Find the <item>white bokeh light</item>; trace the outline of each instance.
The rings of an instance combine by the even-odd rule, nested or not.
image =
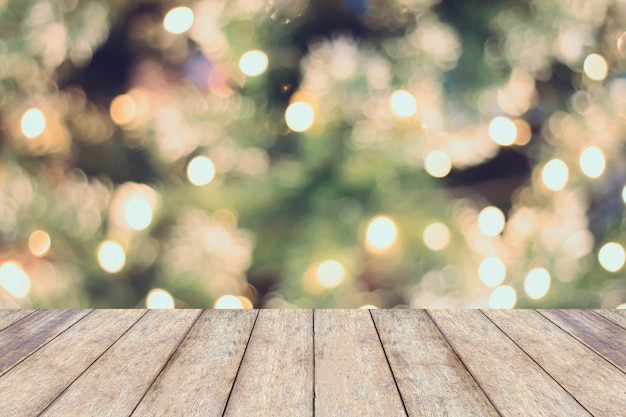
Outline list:
[[[601,266],[606,270],[610,272],[615,272],[619,271],[623,267],[626,260],[626,253],[622,245],[618,243],[614,242],[609,242],[602,246],[598,253],[598,259]]]
[[[174,299],[169,292],[162,289],[152,289],[149,293],[146,299],[146,305],[148,309],[174,309],[175,305]]]
[[[391,94],[390,99],[390,106],[394,114],[406,118],[411,116],[415,114],[417,110],[417,101],[412,94],[405,90],[396,90]]]
[[[587,176],[591,178],[597,178],[601,176],[604,172],[606,167],[606,159],[604,153],[598,147],[594,146],[588,146],[581,154],[579,160],[580,167],[583,173]]]
[[[491,294],[489,298],[488,303],[489,308],[494,309],[510,309],[514,307],[517,301],[517,295],[515,289],[510,286],[506,285],[502,285],[494,289]]]
[[[101,243],[98,248],[97,253],[98,262],[103,270],[109,273],[116,273],[122,270],[126,262],[126,255],[124,250],[120,244],[110,240],[108,240]]]
[[[498,208],[494,206],[488,206],[481,210],[478,216],[478,225],[479,229],[484,235],[492,237],[498,235],[503,231],[505,224],[506,219],[504,213]]]
[[[344,279],[345,274],[345,270],[341,263],[337,261],[333,260],[328,260],[321,262],[316,271],[316,276],[319,283],[323,286],[327,288],[331,288],[336,287],[342,283]]]
[[[603,56],[593,53],[586,57],[583,65],[584,73],[591,79],[597,81],[601,81],[605,79],[608,74],[608,65],[606,60]]]
[[[569,170],[565,162],[559,159],[552,159],[544,166],[541,175],[542,180],[546,187],[554,191],[562,190],[567,184],[569,177]]]
[[[30,291],[31,285],[30,278],[20,265],[12,261],[4,262],[0,268],[0,286],[6,290],[12,296],[16,298],[23,298],[27,296]]]
[[[397,228],[394,222],[390,218],[383,216],[379,216],[372,219],[367,226],[366,239],[366,244],[369,249],[376,251],[383,251],[392,246],[396,239],[397,235]]]
[[[424,167],[427,173],[432,176],[436,178],[442,178],[446,176],[450,173],[452,166],[450,158],[446,152],[436,150],[429,153],[426,158],[424,163]]]
[[[21,119],[21,129],[23,134],[28,138],[33,138],[38,136],[42,134],[46,127],[46,120],[45,116],[41,110],[37,108],[29,108],[23,115]]]
[[[214,306],[215,309],[244,309],[244,306],[241,300],[237,296],[231,295],[222,295],[215,301]]]
[[[442,250],[449,244],[450,238],[450,230],[444,223],[436,222],[428,225],[425,229],[423,233],[423,240],[426,246],[430,249],[434,251],[438,251]]]
[[[517,137],[517,128],[514,122],[508,118],[501,116],[497,116],[490,122],[488,130],[489,135],[492,140],[496,143],[502,146],[508,146],[512,145],[515,141]]]
[[[285,121],[290,129],[296,132],[303,132],[311,128],[314,122],[315,114],[313,107],[306,102],[298,101],[290,104],[287,108],[285,114]]]
[[[203,186],[208,184],[215,178],[215,166],[212,160],[205,156],[195,156],[189,163],[187,167],[187,177],[192,184],[198,186]]]
[[[194,21],[194,13],[190,8],[182,6],[183,7],[176,7],[170,10],[165,16],[163,22],[164,27],[167,32],[174,34],[180,34],[185,32],[190,29],[193,25]]]
[[[542,268],[535,268],[528,273],[525,279],[524,283],[524,287],[525,291],[530,298],[535,299],[539,299],[545,296],[549,290],[551,282],[551,278],[550,274],[546,269]]]
[[[495,287],[501,284],[504,280],[506,276],[506,267],[504,263],[500,258],[494,256],[485,258],[479,265],[478,274],[479,272],[479,277],[484,284],[489,287]]]
[[[239,67],[242,72],[246,75],[251,76],[258,76],[264,73],[267,69],[269,62],[267,54],[265,52],[258,50],[252,50],[247,52],[242,55],[239,61]]]
[[[126,203],[124,209],[124,216],[126,221],[130,228],[137,231],[144,230],[151,224],[153,217],[153,211],[152,207],[146,198],[142,196],[132,196]]]

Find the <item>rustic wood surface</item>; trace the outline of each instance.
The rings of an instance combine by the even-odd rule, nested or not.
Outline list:
[[[204,310],[0,310],[0,416],[435,416],[626,416],[626,310],[611,310]]]

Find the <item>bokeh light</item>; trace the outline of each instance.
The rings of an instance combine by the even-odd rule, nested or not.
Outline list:
[[[110,240],[106,240],[99,245],[97,252],[98,263],[105,272],[112,273],[116,273],[122,270],[126,262],[126,255],[124,250],[120,244]]]
[[[427,173],[432,176],[436,178],[442,178],[446,176],[450,173],[452,166],[450,158],[446,152],[436,150],[429,153],[426,158],[424,166]]]
[[[21,130],[25,137],[30,138],[34,138],[42,134],[46,127],[46,117],[40,109],[36,108],[29,108],[23,115],[21,119]]]
[[[138,195],[132,197],[125,203],[124,214],[126,222],[133,230],[140,231],[146,229],[151,224],[153,217],[153,210],[151,205],[145,197]]]
[[[366,304],[359,307],[359,309],[367,309],[369,310],[378,309],[378,307],[374,305],[370,304]]]
[[[117,125],[122,126],[126,125],[131,122],[136,117],[137,107],[135,102],[131,96],[127,94],[122,94],[115,97],[110,106],[109,111],[111,118]]]
[[[148,294],[146,298],[146,307],[149,309],[174,309],[175,305],[174,299],[169,292],[162,289],[152,289]]]
[[[505,224],[505,216],[503,212],[498,208],[494,206],[488,206],[481,210],[478,216],[478,225],[479,229],[484,235],[492,237],[496,236],[502,232],[504,228]]]
[[[187,167],[187,177],[192,184],[198,186],[203,186],[208,184],[215,178],[215,166],[212,160],[205,156],[195,156],[189,163]]]
[[[397,237],[397,228],[394,222],[389,217],[383,216],[377,216],[368,223],[366,235],[366,244],[368,248],[373,251],[383,251],[389,249],[394,243]]]
[[[42,257],[46,255],[49,251],[51,246],[51,240],[50,235],[46,232],[42,230],[34,230],[30,235],[28,241],[28,247],[32,254],[38,257]]]
[[[214,306],[215,309],[244,309],[244,306],[241,300],[237,296],[231,295],[222,295],[215,301]]]
[[[493,290],[489,298],[488,303],[489,308],[494,309],[510,309],[514,307],[517,301],[517,295],[515,290],[512,286],[504,285],[498,287]]]
[[[626,187],[625,185],[622,189],[622,199],[625,204],[626,204]]]
[[[390,99],[390,106],[393,113],[400,117],[406,118],[414,115],[417,111],[417,100],[412,94],[405,90],[396,90],[391,94]]]
[[[306,102],[301,101],[297,101],[290,104],[285,111],[285,121],[290,129],[296,132],[303,132],[311,128],[314,122],[315,114],[313,107]]]
[[[489,287],[495,287],[501,284],[504,280],[506,276],[506,267],[503,261],[499,257],[493,256],[484,259],[479,265],[478,274],[479,272],[479,277],[484,284]]]
[[[344,279],[345,274],[345,270],[341,263],[337,261],[333,260],[328,260],[321,262],[316,271],[316,277],[319,283],[323,286],[327,288],[332,288],[336,287],[342,283]]]
[[[604,153],[596,146],[590,146],[585,148],[581,154],[579,160],[580,167],[583,173],[587,176],[591,178],[597,178],[601,176],[604,172],[606,167],[606,161]]]
[[[601,266],[606,270],[610,272],[615,272],[619,271],[623,267],[626,260],[626,253],[622,245],[618,243],[614,242],[609,242],[601,247],[598,253],[598,259]]]
[[[0,286],[6,290],[12,296],[16,298],[24,298],[29,294],[31,287],[31,281],[29,275],[24,271],[20,265],[12,261],[6,261],[0,267]]]
[[[514,122],[508,118],[501,116],[497,116],[489,123],[488,131],[490,138],[496,143],[502,146],[509,146],[516,142],[517,134],[517,128]]]
[[[524,287],[525,291],[530,298],[535,299],[539,299],[545,296],[549,290],[551,282],[551,278],[550,274],[546,269],[542,268],[535,268],[528,273],[525,279],[524,283]]]
[[[269,61],[266,53],[262,51],[258,50],[252,50],[247,52],[242,55],[239,61],[239,67],[242,72],[246,75],[251,76],[258,76],[264,73],[267,69]]]
[[[450,238],[450,231],[448,227],[444,224],[439,222],[435,222],[428,225],[425,229],[423,233],[423,240],[426,246],[430,249],[434,251],[439,251],[444,249],[449,244]]]
[[[583,66],[584,72],[586,76],[593,80],[597,81],[601,81],[605,79],[608,73],[608,65],[606,59],[602,56],[596,53],[592,53],[586,57]]]
[[[542,180],[545,186],[551,190],[556,191],[562,190],[567,184],[569,177],[569,170],[565,162],[559,159],[553,159],[544,165],[541,175]]]
[[[167,32],[174,34],[179,34],[183,33],[187,31],[193,26],[194,20],[194,13],[190,8],[182,6],[183,7],[176,7],[170,10],[165,16],[163,22],[164,27]]]

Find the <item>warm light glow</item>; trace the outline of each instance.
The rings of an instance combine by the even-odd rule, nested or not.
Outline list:
[[[246,75],[251,76],[257,76],[262,74],[266,71],[269,62],[268,57],[265,52],[258,50],[252,50],[247,52],[242,55],[239,61],[239,67],[242,72]]]
[[[152,207],[146,198],[142,196],[137,195],[132,197],[126,202],[124,210],[124,216],[127,223],[132,229],[138,231],[146,229],[151,224],[153,217],[153,211]]]
[[[486,258],[480,263],[478,272],[481,280],[486,286],[491,287],[495,287],[501,284],[504,280],[506,276],[506,266],[500,258],[494,256]]]
[[[427,173],[436,178],[442,178],[446,176],[451,170],[452,166],[450,158],[446,152],[440,151],[433,151],[428,154],[425,160],[425,169]]]
[[[146,305],[148,309],[174,309],[175,303],[173,298],[170,293],[162,289],[152,289],[149,293],[146,299]]]
[[[364,305],[363,305],[358,308],[360,309],[378,309],[378,307],[374,305],[368,304]]]
[[[46,127],[46,120],[45,116],[42,111],[37,108],[31,108],[24,113],[21,119],[21,129],[24,135],[28,138],[33,138],[38,136],[42,134]]]
[[[516,129],[517,135],[514,143],[519,146],[523,146],[529,143],[531,139],[532,135],[532,130],[530,126],[526,121],[521,119],[514,120],[514,122]]]
[[[626,205],[626,186],[624,186],[624,188],[622,190],[622,199]]]
[[[243,309],[251,309],[253,308],[253,304],[252,303],[247,297],[243,296],[239,296],[237,297],[241,304]]]
[[[30,290],[31,286],[30,278],[26,272],[17,263],[10,261],[3,263],[0,267],[0,286],[15,298],[23,298],[27,296]]]
[[[431,224],[426,227],[423,233],[423,240],[426,246],[430,249],[434,251],[439,251],[445,248],[448,244],[450,240],[450,230],[446,225],[442,223],[437,222]]]
[[[215,301],[214,306],[215,309],[242,309],[244,308],[243,304],[239,298],[233,295],[222,295]]]
[[[626,309],[626,303],[623,303],[619,305],[615,308],[618,309]]]
[[[504,228],[505,224],[505,217],[502,211],[498,208],[494,206],[488,206],[481,210],[478,216],[478,225],[479,229],[484,235],[492,237],[497,235],[501,233]]]
[[[117,125],[121,126],[125,125],[129,123],[134,119],[137,112],[137,107],[135,102],[131,96],[126,94],[118,95],[111,103],[110,108],[110,114],[111,118]]]
[[[343,266],[338,261],[332,260],[327,260],[319,264],[317,269],[316,274],[317,279],[321,285],[328,288],[332,288],[337,286],[341,284],[344,278],[345,274],[345,270]]]
[[[51,240],[50,236],[47,232],[40,230],[36,230],[29,235],[28,243],[29,249],[34,256],[42,257],[46,255],[50,249],[51,245]]]
[[[512,145],[515,141],[517,137],[517,129],[515,123],[511,120],[505,117],[497,116],[490,122],[488,130],[489,135],[492,140],[496,143],[502,146],[507,146]]]
[[[493,290],[489,298],[488,303],[489,308],[496,309],[509,309],[514,307],[516,303],[517,299],[517,295],[514,289],[511,286],[505,285],[497,287]]]
[[[598,254],[598,259],[601,266],[606,270],[610,272],[615,272],[619,271],[623,267],[626,260],[626,253],[622,245],[613,241],[602,246]]]
[[[189,163],[187,167],[187,175],[189,180],[193,185],[202,186],[209,184],[215,178],[215,166],[211,159],[205,156],[195,156]]]
[[[173,34],[180,34],[185,32],[191,28],[194,22],[194,13],[190,8],[186,7],[175,7],[168,12],[165,16],[163,22],[164,28],[169,32]]]
[[[561,159],[551,159],[543,168],[541,176],[546,187],[554,191],[558,191],[564,188],[568,181],[569,177],[569,170],[566,164]]]
[[[112,241],[108,240],[101,243],[98,248],[97,255],[99,264],[104,271],[111,273],[119,272],[124,267],[126,260],[126,255],[121,245]]]
[[[604,153],[596,146],[589,146],[581,153],[579,162],[581,169],[585,175],[591,178],[598,178],[603,174],[606,167],[606,161]]]
[[[404,117],[409,117],[415,114],[417,110],[417,102],[414,96],[410,93],[404,90],[396,90],[391,94],[390,101],[390,105],[392,110],[397,116]]]
[[[303,132],[309,129],[313,125],[315,114],[313,107],[309,104],[301,101],[297,101],[288,106],[285,113],[285,119],[289,128],[297,132]]]
[[[549,273],[546,269],[542,268],[535,268],[528,273],[525,279],[524,286],[526,292],[529,297],[533,299],[539,299],[545,296],[549,290],[551,281],[551,277]]]
[[[383,216],[379,216],[370,220],[367,228],[366,239],[366,243],[369,249],[376,251],[382,251],[388,249],[395,242],[397,235],[397,229],[395,223],[390,218]]]
[[[583,66],[585,74],[591,79],[597,81],[601,81],[605,79],[608,73],[608,66],[607,62],[604,57],[598,54],[593,53],[588,56],[585,60]]]
[[[617,47],[620,52],[620,53],[625,54],[626,52],[626,32],[624,32],[618,37],[617,42]]]

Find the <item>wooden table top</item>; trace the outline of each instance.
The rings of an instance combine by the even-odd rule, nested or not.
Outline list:
[[[73,310],[0,310],[0,415],[5,416],[445,416],[626,416],[626,310]]]

